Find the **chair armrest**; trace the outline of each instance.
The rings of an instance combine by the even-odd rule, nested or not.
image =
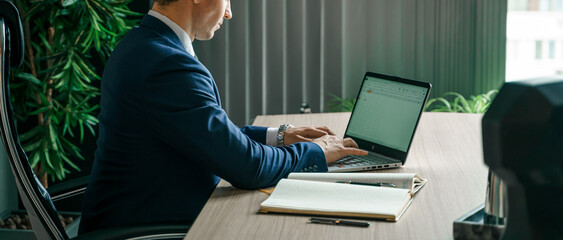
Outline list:
[[[50,186],[47,190],[51,197],[52,201],[56,201],[81,194],[83,194],[89,181],[90,176],[85,176],[63,182]]]
[[[120,240],[133,238],[137,240],[144,239],[183,239],[187,233],[191,225],[188,224],[184,225],[145,225],[133,226],[110,228],[82,234],[72,240]]]

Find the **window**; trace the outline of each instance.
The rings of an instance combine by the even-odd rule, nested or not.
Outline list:
[[[563,77],[563,0],[508,0],[507,35],[506,58],[506,81],[514,81],[532,78],[558,75]]]
[[[551,2],[550,0],[541,0],[540,3],[540,11],[549,11],[551,7],[550,8]]]
[[[542,49],[543,44],[541,43],[544,43],[540,40],[536,40],[536,45],[535,58],[536,60],[540,60],[542,59],[542,55],[543,47]]]
[[[555,40],[550,40],[549,43],[549,59],[555,59]]]

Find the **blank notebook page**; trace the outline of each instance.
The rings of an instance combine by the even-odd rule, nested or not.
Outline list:
[[[294,210],[343,213],[355,213],[381,215],[397,218],[409,202],[411,197],[408,189],[404,189],[379,187],[321,182],[287,179],[282,179],[278,184],[271,196],[260,205],[264,208],[273,208]]]

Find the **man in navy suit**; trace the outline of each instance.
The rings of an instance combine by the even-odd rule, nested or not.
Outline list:
[[[352,139],[341,139],[335,136],[325,127],[309,127],[293,128],[287,124],[277,128],[246,126],[240,129],[231,122],[222,108],[216,85],[210,73],[196,58],[191,43],[194,39],[203,40],[211,39],[225,19],[231,19],[230,0],[156,0],[152,9],[142,20],[140,26],[132,29],[114,50],[103,73],[101,93],[100,133],[90,183],[85,193],[80,231],[82,233],[113,226],[160,223],[190,224],[196,217],[221,178],[238,188],[253,189],[275,185],[279,180],[294,171],[327,171],[327,164],[346,155],[364,155],[368,153],[360,150]]]

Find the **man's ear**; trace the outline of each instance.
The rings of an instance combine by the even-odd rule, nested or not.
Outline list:
[[[194,4],[198,4],[201,3],[201,0],[193,0]]]

